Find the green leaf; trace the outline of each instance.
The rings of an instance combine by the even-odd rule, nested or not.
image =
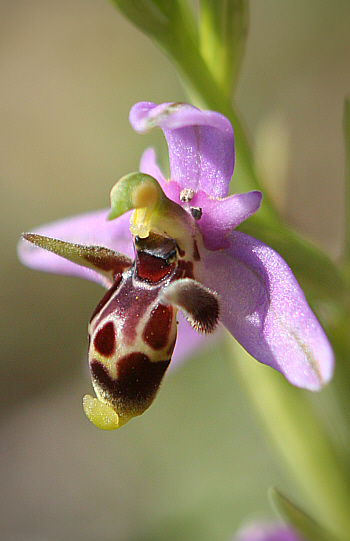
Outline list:
[[[340,541],[339,538],[327,531],[318,524],[304,512],[291,502],[275,488],[271,488],[269,491],[269,498],[273,508],[274,508],[278,515],[292,525],[296,532],[301,534],[307,541]]]
[[[236,80],[244,53],[248,31],[248,2],[245,0],[200,0],[199,34],[200,42],[200,51],[208,66],[214,78],[225,96],[229,96],[233,85]]]

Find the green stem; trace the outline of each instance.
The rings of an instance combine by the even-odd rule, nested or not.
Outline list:
[[[262,186],[259,180],[254,166],[254,162],[249,143],[241,122],[237,113],[226,98],[220,93],[220,88],[210,73],[206,64],[193,43],[188,43],[186,49],[178,49],[172,56],[178,70],[182,76],[187,87],[189,87],[191,95],[195,97],[196,105],[203,109],[211,109],[219,112],[228,118],[232,125],[235,137],[235,149],[236,159],[234,177],[235,189],[256,190],[261,190]],[[278,213],[269,197],[265,195],[263,208],[259,211],[264,218],[275,223],[281,223]]]
[[[201,55],[205,60],[213,76],[219,85],[221,93],[228,99],[232,92],[232,87],[237,81],[245,47],[248,30],[248,0],[200,0],[199,5],[199,46]]]

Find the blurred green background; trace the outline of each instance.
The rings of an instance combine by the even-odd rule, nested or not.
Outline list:
[[[195,357],[166,379],[157,400],[148,412],[117,432],[103,433],[88,422],[81,408],[82,395],[91,390],[86,364],[87,322],[103,291],[97,286],[74,279],[36,273],[19,265],[14,249],[21,232],[55,219],[108,206],[110,188],[119,177],[136,169],[145,146],[156,145],[165,164],[166,148],[160,132],[145,136],[135,135],[128,123],[128,111],[135,101],[178,101],[186,99],[174,69],[148,39],[140,34],[105,1],[0,0],[1,141],[0,152],[1,209],[1,331],[0,522],[0,539],[15,541],[76,541],[229,540],[240,523],[248,518],[271,515],[266,498],[267,486],[278,485],[293,495],[293,480],[281,470],[238,381],[232,375],[229,358],[223,347]],[[287,221],[322,245],[334,258],[339,255],[342,240],[344,151],[341,126],[344,95],[350,91],[350,3],[346,0],[310,0],[306,1],[251,0],[250,36],[236,99],[250,132],[260,171]]]

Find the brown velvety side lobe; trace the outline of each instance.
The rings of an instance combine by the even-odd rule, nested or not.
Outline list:
[[[219,319],[220,311],[219,303],[217,294],[200,283],[188,278],[184,278],[173,282],[163,290],[162,296],[162,300],[172,304],[181,310],[191,325],[197,332],[210,333],[214,331],[217,325]]]
[[[94,383],[99,389],[104,399],[114,407],[120,416],[138,415],[144,412],[152,403],[156,395],[170,360],[151,362],[147,356],[140,352],[135,352],[121,358],[117,363],[117,378],[112,380],[106,368],[98,360],[92,360],[90,364],[91,373]]]
[[[121,254],[116,253],[109,249],[97,246],[91,246],[85,247],[82,251],[82,256],[86,261],[90,263],[97,268],[105,272],[112,271],[114,275],[122,274],[125,270],[129,268],[133,263],[131,259]]]

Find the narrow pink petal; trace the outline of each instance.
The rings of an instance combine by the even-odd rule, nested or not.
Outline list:
[[[143,153],[140,160],[139,169],[141,173],[147,174],[151,176],[156,179],[164,191],[164,186],[167,182],[157,163],[156,156],[155,152],[153,148],[147,148]]]
[[[104,246],[133,258],[134,254],[131,234],[129,230],[129,224],[130,212],[113,221],[107,221],[108,209],[98,211],[68,218],[40,226],[31,232],[51,237],[80,244]],[[94,270],[80,266],[52,253],[37,247],[21,239],[18,245],[18,255],[21,262],[27,266],[36,270],[58,274],[75,276],[96,282],[105,287],[109,287],[110,283],[106,277]]]
[[[207,273],[205,285],[218,291],[223,323],[240,344],[257,360],[278,370],[294,385],[312,390],[319,390],[332,376],[334,363],[333,352],[325,334],[308,304],[292,272],[284,260],[268,246],[248,236],[233,230],[229,235],[230,248],[219,252],[205,252],[204,259]]]
[[[223,197],[227,195],[234,165],[234,140],[232,127],[228,120],[219,113],[211,111],[202,111],[185,103],[167,103],[158,105],[148,102],[140,102],[132,107],[129,117],[130,122],[135,131],[144,133],[155,127],[162,128],[168,144],[171,179],[176,181],[183,188],[188,188],[197,191],[201,190],[214,197]]]
[[[148,147],[143,153],[140,162],[140,172],[147,174],[151,176],[157,180],[165,194],[168,198],[179,204],[181,204],[180,198],[181,188],[176,182],[171,180],[169,181],[165,179],[157,163],[155,154],[154,149]]]
[[[203,192],[197,192],[189,205],[202,208],[202,215],[197,224],[203,236],[205,247],[210,250],[218,250],[224,248],[228,248],[230,244],[226,237],[231,230],[237,227],[240,223],[248,218],[258,210],[260,206],[262,198],[261,192],[257,191],[253,191],[240,194],[235,194],[224,199],[213,199]]]

